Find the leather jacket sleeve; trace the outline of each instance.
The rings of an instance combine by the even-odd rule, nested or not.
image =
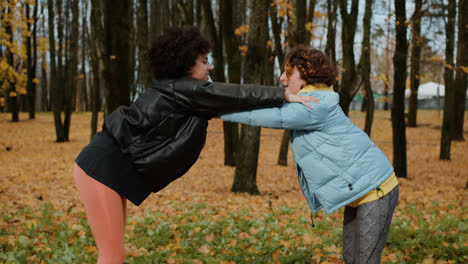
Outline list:
[[[280,106],[284,101],[284,89],[278,87],[247,84],[242,85],[204,81],[187,78],[182,78],[174,81],[174,94],[177,100],[181,101],[186,105],[194,112],[216,114],[260,108],[276,106]]]

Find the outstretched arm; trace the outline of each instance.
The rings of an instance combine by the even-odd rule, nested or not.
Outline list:
[[[253,126],[257,126],[281,129],[297,129],[318,130],[322,128],[326,120],[328,112],[328,108],[324,105],[314,104],[314,107],[311,109],[303,105],[296,103],[287,103],[280,107],[267,108],[241,112],[224,114],[219,117],[225,121],[237,122]]]
[[[174,92],[177,97],[191,107],[193,110],[203,112],[205,111],[210,112],[221,113],[254,109],[266,107],[281,106],[285,101],[290,102],[300,102],[306,104],[306,101],[319,101],[311,96],[303,96],[285,93],[284,89],[278,87],[249,84],[235,84],[212,82],[191,79],[189,78],[183,78],[176,81],[174,85]]]

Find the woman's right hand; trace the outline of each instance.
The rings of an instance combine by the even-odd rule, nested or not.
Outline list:
[[[320,104],[319,100],[315,97],[311,96],[301,95],[290,93],[289,91],[285,90],[284,98],[286,102],[293,103],[301,103],[310,108],[310,109],[314,108],[307,102],[312,102],[316,104]]]

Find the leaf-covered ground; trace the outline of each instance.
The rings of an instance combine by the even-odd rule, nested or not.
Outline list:
[[[282,131],[262,128],[262,133],[257,181],[261,196],[230,193],[234,169],[223,165],[223,137],[221,120],[213,119],[209,125],[207,143],[197,163],[187,174],[147,200],[139,207],[129,204],[129,217],[126,231],[127,263],[341,263],[341,234],[342,210],[331,215],[321,212],[314,217],[316,228],[310,228],[308,209],[297,181],[289,152],[289,167],[276,166]],[[67,143],[55,143],[54,119],[50,113],[38,113],[35,120],[23,120],[17,123],[10,123],[10,115],[1,113],[0,119],[0,263],[94,263],[96,258],[96,250],[73,182],[72,169],[74,158],[89,141],[90,113],[78,113],[72,115],[71,141]],[[419,128],[407,128],[408,168],[408,179],[400,179],[400,200],[382,259],[383,263],[468,263],[468,191],[465,187],[468,175],[468,142],[453,142],[452,147],[452,161],[439,161],[440,128],[443,114],[436,111],[419,111],[418,116]],[[371,138],[392,161],[392,132],[389,112],[376,112]],[[360,127],[364,126],[364,114],[352,111],[351,116],[354,123]]]

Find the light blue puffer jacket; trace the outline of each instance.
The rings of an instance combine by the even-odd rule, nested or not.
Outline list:
[[[279,107],[224,114],[220,116],[222,120],[242,123],[250,125],[290,130],[290,137],[293,156],[298,180],[312,213],[314,213],[323,207],[328,215],[329,214],[361,197],[377,187],[393,173],[393,167],[384,154],[372,143],[367,134],[353,124],[344,114],[339,105],[339,94],[329,91],[318,90],[301,94],[313,96],[319,99],[320,104],[312,104],[313,110],[299,103],[287,103]]]

